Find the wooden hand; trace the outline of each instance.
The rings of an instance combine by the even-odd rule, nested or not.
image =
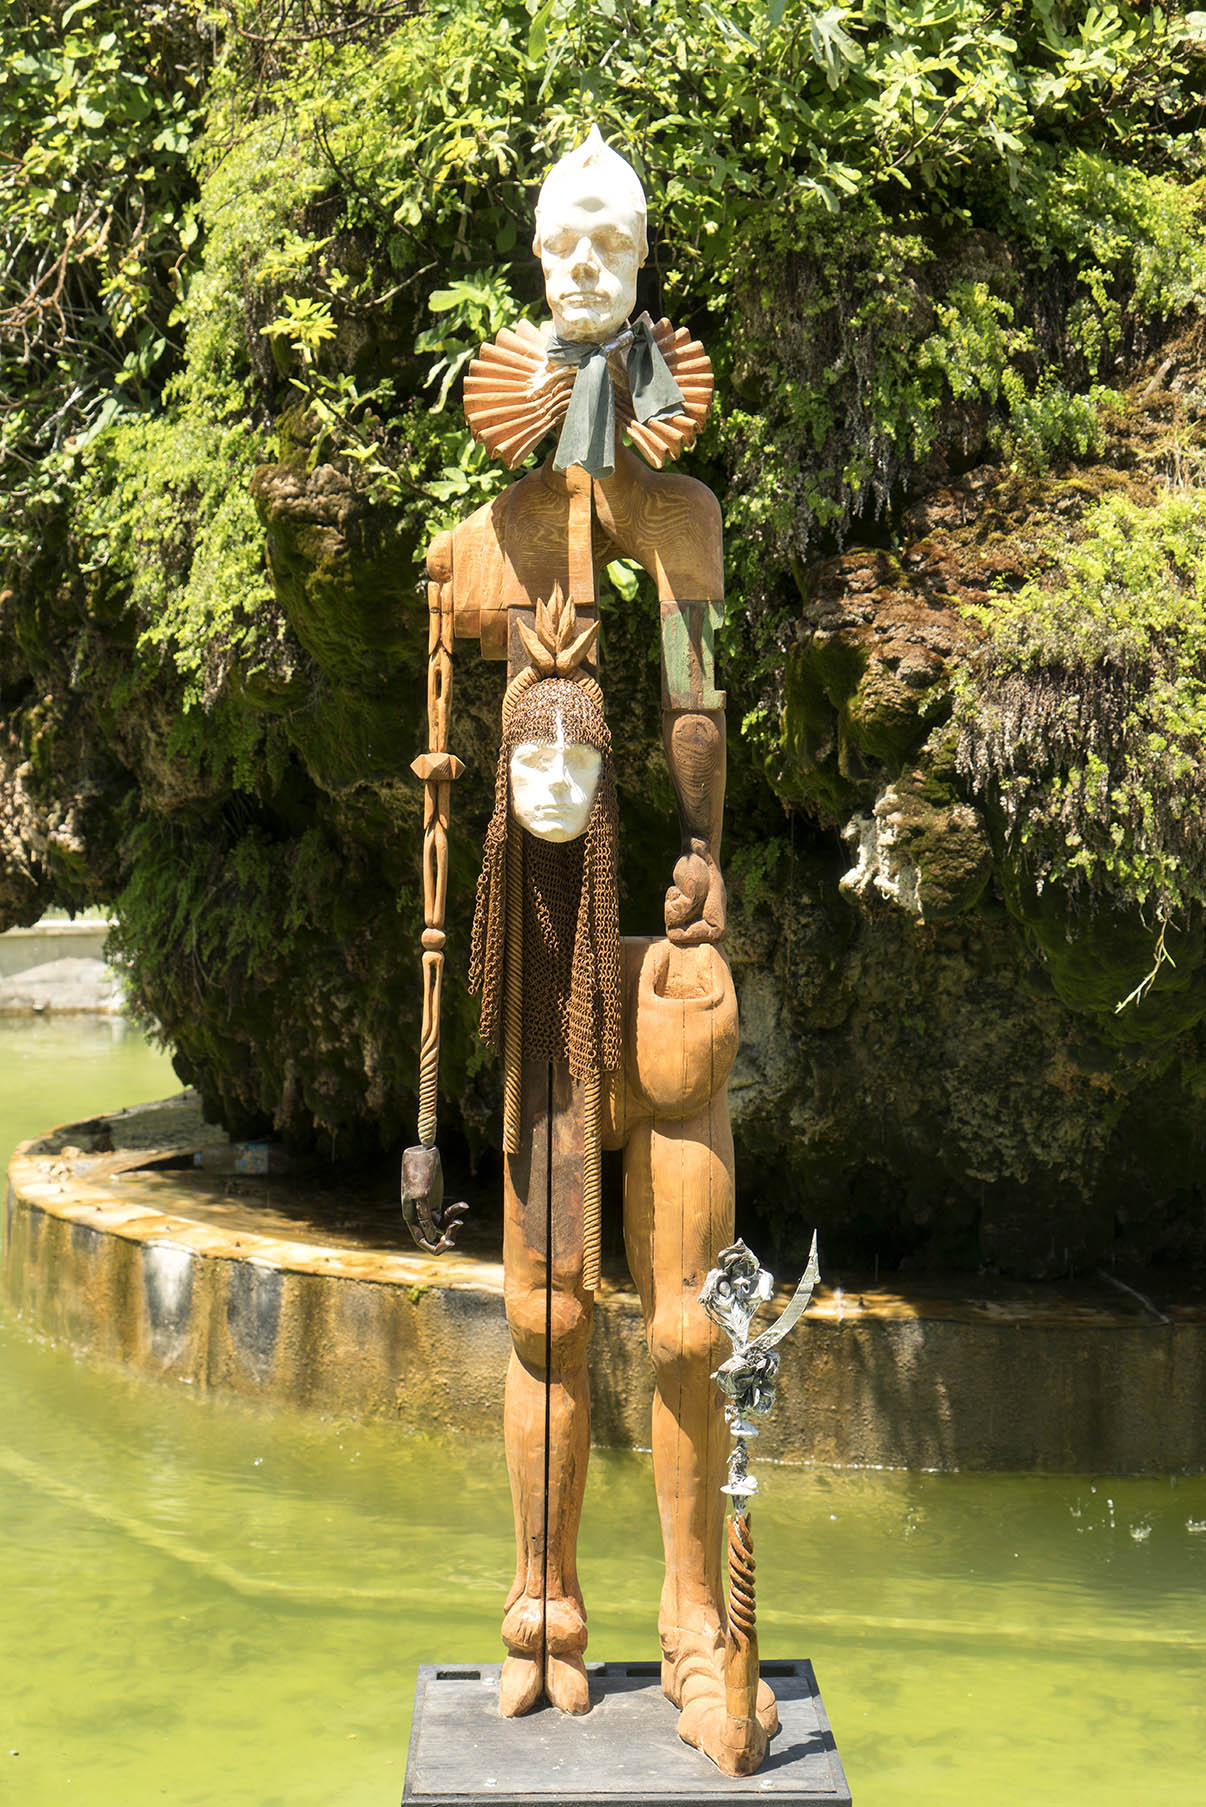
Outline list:
[[[442,1165],[438,1149],[434,1147],[415,1146],[404,1150],[401,1171],[401,1200],[403,1217],[417,1246],[429,1254],[439,1254],[453,1247],[460,1228],[470,1207],[464,1202],[444,1205]]]
[[[723,940],[726,927],[726,894],[723,878],[706,842],[692,837],[686,850],[675,865],[672,884],[666,893],[664,917],[667,936],[675,945],[690,946]]]

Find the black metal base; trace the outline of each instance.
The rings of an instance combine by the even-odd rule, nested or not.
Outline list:
[[[711,1807],[758,1798],[788,1807],[821,1802],[849,1807],[851,1797],[810,1661],[763,1662],[762,1674],[776,1692],[782,1724],[759,1771],[749,1778],[730,1778],[677,1738],[677,1711],[661,1692],[659,1663],[589,1664],[591,1711],[577,1718],[547,1706],[520,1718],[503,1720],[498,1711],[499,1666],[420,1666],[403,1799],[404,1807],[476,1807],[489,1801],[514,1807],[635,1807],[663,1801],[678,1807]]]

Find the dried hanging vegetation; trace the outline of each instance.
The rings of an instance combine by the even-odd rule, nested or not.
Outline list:
[[[1078,542],[1039,550],[1050,566],[1045,575],[975,611],[983,636],[978,652],[955,680],[956,767],[974,790],[996,802],[1004,820],[1008,853],[1019,861],[1038,889],[1057,883],[1078,906],[1135,910],[1154,922],[1187,922],[1190,909],[1206,900],[1206,491],[1173,492],[1155,508],[1142,510],[1124,496],[1109,497],[1086,516]]]

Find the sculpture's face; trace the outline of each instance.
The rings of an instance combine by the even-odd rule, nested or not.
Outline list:
[[[558,337],[574,341],[601,342],[614,336],[627,320],[635,304],[637,274],[642,258],[645,225],[621,186],[608,178],[608,172],[585,168],[576,183],[563,183],[537,215],[537,247],[544,275],[546,295]]]
[[[603,756],[595,747],[558,741],[532,741],[519,743],[510,754],[511,810],[514,818],[528,833],[546,842],[563,843],[579,838],[585,831],[598,788]]]

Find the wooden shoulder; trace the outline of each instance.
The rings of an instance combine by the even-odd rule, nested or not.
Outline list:
[[[723,529],[719,503],[711,490],[699,480],[681,474],[652,470],[628,453],[620,453],[614,478],[595,482],[596,509],[601,526],[625,556],[635,559],[657,582],[661,601],[721,601],[724,593],[723,562]]]

